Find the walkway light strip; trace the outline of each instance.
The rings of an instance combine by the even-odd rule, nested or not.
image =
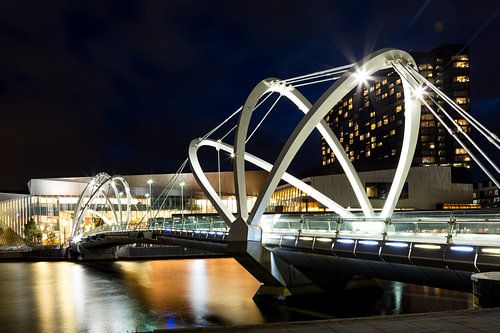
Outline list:
[[[316,238],[317,241],[322,242],[331,242],[334,240],[330,238]]]
[[[284,238],[282,239],[289,240],[294,240],[297,238],[294,236],[286,235],[282,237]]]
[[[370,240],[361,240],[359,241],[358,242],[358,243],[364,245],[368,245],[372,246],[380,244],[376,241]]]
[[[354,242],[354,240],[352,239],[337,239],[337,242],[340,243],[349,244],[353,244]]]
[[[474,248],[470,246],[452,246],[449,248],[453,251],[467,252],[469,253],[474,251]]]
[[[480,251],[483,253],[492,254],[499,254],[500,256],[500,248],[484,248]]]
[[[266,238],[269,239],[279,239],[281,238],[280,235],[274,234],[273,234],[266,235]]]
[[[393,247],[406,248],[408,247],[408,244],[407,243],[397,242],[387,242],[389,243],[385,243],[385,245]]]
[[[313,237],[301,237],[298,239],[305,241],[312,241],[313,239]]]
[[[433,250],[441,249],[441,247],[440,245],[426,244],[415,244],[414,247],[417,248]]]

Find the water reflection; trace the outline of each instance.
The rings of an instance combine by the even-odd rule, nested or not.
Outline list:
[[[261,323],[266,322],[409,313],[472,308],[472,298],[469,294],[400,283],[369,280],[360,280],[355,283],[357,287],[342,294],[318,297],[304,297],[292,299],[286,302],[255,302],[251,299],[260,284],[232,259],[207,259],[203,260],[176,260],[88,264],[84,265],[66,262],[16,263],[0,263],[0,314],[1,330],[7,332],[130,332],[138,330],[144,331],[162,328]]]

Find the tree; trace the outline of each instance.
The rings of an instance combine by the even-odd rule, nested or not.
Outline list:
[[[25,238],[28,244],[35,245],[40,244],[42,239],[42,232],[39,227],[36,223],[33,218],[30,218],[26,224],[24,226],[24,232]]]

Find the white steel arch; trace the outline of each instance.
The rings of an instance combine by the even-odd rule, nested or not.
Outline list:
[[[128,183],[122,176],[111,176],[106,173],[99,173],[91,179],[81,194],[74,211],[72,237],[77,236],[87,215],[95,215],[99,217],[108,225],[126,229],[130,220],[131,212],[132,198]],[[104,215],[91,206],[96,205],[99,199],[103,199],[106,204],[110,209],[115,219],[111,221]],[[118,211],[116,211],[114,205],[109,196],[110,190],[115,198]],[[123,192],[119,191],[117,184],[118,182],[123,188]],[[123,205],[126,205],[125,218],[123,216]],[[125,202],[122,201],[122,195],[125,196]]]
[[[236,219],[232,213],[227,210],[218,194],[208,180],[201,169],[197,155],[198,149],[204,146],[209,146],[226,152],[230,154],[234,152],[234,147],[219,141],[208,139],[202,140],[196,139],[191,142],[189,150],[189,158],[194,167],[193,172],[198,182],[205,192],[210,194],[217,203],[217,206],[223,208],[219,210],[224,220],[228,226]],[[345,218],[352,218],[356,216],[331,199],[316,189],[290,174],[285,172],[282,178],[283,180],[307,194],[331,210]],[[269,172],[272,170],[272,164],[245,151],[245,160]]]
[[[368,77],[378,71],[392,67],[396,62],[416,66],[414,59],[406,52],[394,49],[383,49],[368,56],[341,77],[312,105],[292,86],[287,86],[285,82],[274,79],[268,79],[259,83],[250,94],[243,107],[237,127],[234,148],[235,157],[234,168],[238,213],[236,217],[228,213],[221,200],[204,175],[196,155],[197,146],[210,145],[222,150],[223,144],[216,145],[206,140],[192,140],[189,150],[189,159],[193,173],[218,211],[227,217],[229,223],[239,218],[251,225],[258,225],[267,204],[281,179],[285,177],[287,168],[314,128],[318,129],[334,152],[346,174],[359,202],[365,217],[374,217],[373,210],[359,177],[335,135],[328,125],[323,119],[332,107],[360,83],[356,76],[362,73]],[[284,95],[298,107],[305,114],[286,142],[277,158],[250,214],[247,210],[247,200],[245,178],[245,160],[249,160],[249,155],[245,151],[248,132],[252,113],[261,97],[270,92],[277,92]],[[411,92],[408,73],[401,73],[404,93],[405,116],[404,135],[401,152],[394,179],[382,212],[379,217],[386,218],[392,215],[410,168],[417,142],[420,123],[420,99]],[[260,160],[261,168],[267,162]]]

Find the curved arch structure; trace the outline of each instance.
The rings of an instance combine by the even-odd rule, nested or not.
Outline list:
[[[387,218],[392,215],[410,168],[416,146],[420,124],[420,113],[421,105],[418,96],[412,95],[407,72],[402,72],[404,96],[405,113],[404,136],[401,152],[394,179],[389,192],[388,197],[379,216],[375,216],[373,209],[358,175],[340,143],[324,119],[327,114],[346,94],[359,85],[358,72],[362,72],[367,76],[402,63],[417,67],[414,59],[406,52],[394,49],[383,49],[368,56],[337,80],[313,105],[299,92],[292,86],[273,78],[261,81],[251,92],[242,109],[235,136],[234,153],[235,157],[234,168],[236,194],[238,211],[236,216],[227,210],[222,201],[204,175],[196,154],[198,148],[202,146],[210,146],[230,152],[234,150],[231,146],[211,140],[192,140],[189,149],[189,159],[194,176],[213,204],[229,225],[238,218],[250,225],[258,225],[267,204],[281,179],[285,180],[294,186],[298,187],[323,204],[343,216],[352,216],[352,214],[330,199],[326,202],[323,194],[319,195],[304,185],[311,187],[285,172],[299,150],[313,130],[317,128],[335,154],[351,185],[365,217],[374,217]],[[271,92],[277,92],[286,97],[305,114],[284,145],[274,165],[264,161],[246,152],[246,143],[250,122],[254,109],[262,96]],[[248,213],[245,177],[245,160],[271,172],[252,210]]]
[[[325,195],[299,179],[285,172],[282,179],[291,185],[299,189],[342,217],[347,218],[353,218],[355,214],[353,214]],[[226,152],[230,154],[234,152],[234,147],[219,141],[211,140],[210,139],[200,140],[195,139],[191,142],[189,150],[189,158],[195,165],[199,166],[199,161],[197,155],[197,150],[203,146],[209,146]],[[197,180],[206,191],[210,193],[217,202],[218,206],[222,208],[222,216],[227,225],[230,226],[235,219],[234,215],[226,209],[216,192],[203,173],[194,173]],[[253,155],[245,152],[244,160],[269,172],[271,171],[273,166],[272,164]]]
[[[73,223],[72,238],[78,235],[85,220],[86,216],[91,215],[97,216],[103,220],[105,224],[111,227],[119,227],[126,229],[130,220],[132,199],[129,186],[126,180],[120,176],[111,176],[106,173],[100,173],[93,177],[82,192],[78,201],[74,212]],[[105,204],[112,212],[114,220],[111,220],[96,209],[97,202],[104,200]],[[111,201],[110,192],[115,199],[118,210],[115,209],[115,204]],[[117,184],[121,184],[124,192],[119,191]],[[125,205],[125,217],[123,217],[123,205]],[[121,193],[126,195],[123,202]]]

